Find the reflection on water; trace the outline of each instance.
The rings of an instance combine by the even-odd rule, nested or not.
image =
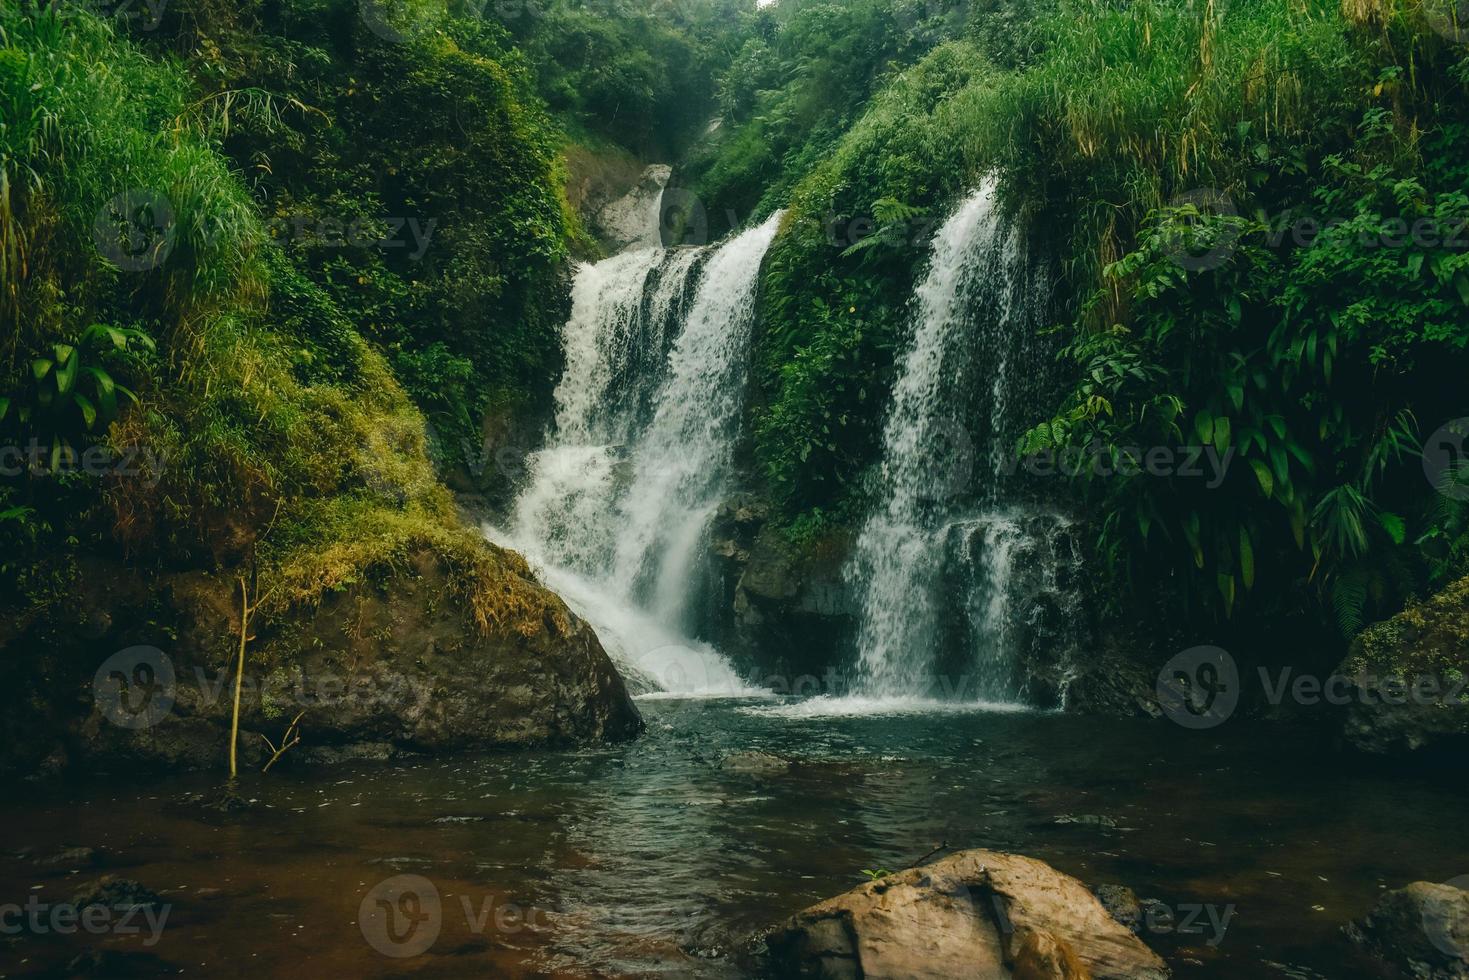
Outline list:
[[[1161,722],[1121,722],[1017,712],[858,712],[766,701],[642,700],[649,733],[620,747],[272,773],[246,786],[265,806],[241,816],[200,820],[173,802],[210,782],[197,776],[157,779],[120,774],[82,786],[38,788],[0,804],[8,839],[0,863],[0,903],[61,903],[102,871],[136,879],[161,894],[171,910],[160,942],[145,948],[139,935],[0,936],[0,974],[29,975],[60,967],[82,950],[99,948],[150,957],[108,962],[109,976],[130,963],[147,975],[167,970],[212,976],[754,976],[759,970],[748,939],[803,906],[861,882],[861,868],[904,868],[940,843],[1018,851],[1044,859],[1092,884],[1120,882],[1176,907],[1188,903],[1235,907],[1226,933],[1214,947],[1195,935],[1152,940],[1174,967],[1200,977],[1365,975],[1338,928],[1370,907],[1383,888],[1469,873],[1462,817],[1467,789],[1445,774],[1368,771],[1291,730],[1185,732]],[[373,903],[404,936],[429,904],[375,887],[401,874],[425,878],[437,897],[437,936],[423,954],[387,957],[365,938],[358,914]],[[98,848],[106,866],[80,874],[42,868],[15,852],[49,855],[66,844]],[[727,764],[729,755],[766,752],[793,763]]]

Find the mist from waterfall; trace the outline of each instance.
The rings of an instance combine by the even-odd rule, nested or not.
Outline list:
[[[486,528],[490,537],[524,553],[544,580],[590,622],[634,691],[688,694],[750,694],[716,650],[687,636],[686,608],[689,578],[703,549],[705,528],[725,490],[743,411],[759,269],[782,217],[780,212],[714,247],[637,249],[579,269],[573,286],[573,310],[562,332],[566,366],[555,392],[555,424],[547,445],[530,457],[528,477],[506,529]]]

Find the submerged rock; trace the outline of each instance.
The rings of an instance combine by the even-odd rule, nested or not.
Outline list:
[[[135,880],[113,875],[106,875],[85,886],[71,897],[70,904],[79,910],[94,906],[99,906],[114,910],[157,905],[162,903],[160,896]]]
[[[1469,891],[1452,885],[1418,881],[1383,895],[1367,916],[1344,927],[1349,939],[1418,980],[1469,980]]]
[[[101,863],[101,855],[95,848],[82,846],[66,848],[45,856],[33,858],[32,862],[36,867],[57,871],[72,871],[95,866]]]
[[[1035,859],[985,850],[969,850],[867,883],[795,914],[767,941],[774,964],[783,974],[859,980],[917,980],[962,977],[989,978],[1115,978],[1119,980],[1160,980],[1170,974],[1162,960],[1112,916],[1082,883]]]
[[[732,754],[724,758],[720,764],[722,770],[734,772],[765,774],[787,773],[791,766],[791,761],[769,753],[758,751],[747,751]]]

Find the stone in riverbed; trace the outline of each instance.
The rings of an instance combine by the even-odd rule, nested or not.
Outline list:
[[[1344,930],[1349,939],[1418,980],[1469,980],[1469,890],[1452,885],[1418,881],[1383,895],[1367,916],[1346,926]]]
[[[759,751],[746,751],[732,754],[724,758],[720,764],[720,768],[726,771],[757,774],[775,774],[787,772],[791,766],[790,761],[770,753]]]
[[[69,871],[92,867],[101,863],[101,856],[97,850],[90,847],[79,846],[65,848],[47,856],[34,858],[32,862],[36,867],[57,871]]]
[[[783,974],[859,980],[946,980],[951,977],[981,978],[1161,980],[1170,974],[1162,960],[1112,917],[1082,883],[1035,859],[985,850],[965,850],[927,865],[883,877],[797,913],[767,940],[773,963]]]
[[[98,905],[112,910],[159,905],[162,901],[161,897],[135,880],[112,875],[105,875],[81,889],[70,898],[70,904],[79,910]]]

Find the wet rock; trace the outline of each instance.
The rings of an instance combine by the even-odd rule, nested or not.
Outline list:
[[[1169,975],[1162,960],[1112,917],[1084,884],[1035,859],[985,850],[969,850],[867,883],[796,914],[773,933],[767,943],[775,968],[786,974],[855,980],[936,980],[953,977],[1161,980]]]
[[[787,772],[791,766],[791,761],[775,755],[760,751],[746,751],[732,754],[724,758],[719,765],[723,771],[758,774],[775,774]]]
[[[93,867],[101,863],[101,855],[95,848],[78,846],[65,848],[52,854],[34,858],[32,862],[36,867],[56,871],[72,871]]]
[[[1346,926],[1344,930],[1350,940],[1418,980],[1469,980],[1469,891],[1452,885],[1418,881],[1383,895],[1367,916]]]
[[[1055,818],[1053,822],[1055,825],[1084,827],[1099,829],[1116,829],[1118,825],[1116,820],[1105,815],[1091,814],[1083,814],[1077,815],[1063,814]]]
[[[1126,886],[1115,884],[1104,884],[1096,887],[1094,892],[1108,914],[1135,934],[1141,933],[1143,918],[1142,909],[1136,894]]]
[[[259,808],[259,800],[243,796],[235,785],[228,783],[219,788],[202,792],[183,794],[171,808],[206,816],[229,815]]]
[[[157,905],[162,903],[160,896],[135,880],[112,875],[106,875],[85,886],[71,897],[70,904],[79,910],[92,906],[100,906],[116,910]]]
[[[1384,755],[1438,748],[1453,753],[1469,745],[1469,576],[1455,582],[1425,602],[1414,603],[1390,619],[1369,626],[1353,642],[1348,656],[1333,673],[1348,680],[1341,729],[1346,740],[1362,751]]]
[[[731,651],[750,666],[762,685],[791,694],[803,678],[810,682],[799,693],[843,694],[823,678],[842,662],[855,625],[855,603],[842,574],[850,542],[845,534],[834,532],[797,547],[784,532],[768,523],[769,505],[753,495],[739,495],[719,506],[710,528],[710,556],[715,580],[716,638],[720,647]]]
[[[464,573],[431,547],[417,548],[383,577],[371,577],[255,623],[241,705],[240,767],[258,770],[270,755],[264,739],[279,745],[290,721],[299,714],[301,743],[280,757],[278,768],[306,762],[372,759],[473,749],[568,745],[633,737],[643,724],[626,688],[591,628],[537,581],[519,556],[487,544],[496,562],[494,589],[505,594],[503,620],[481,625],[466,602],[446,600]],[[158,721],[138,727],[117,724],[98,703],[70,727],[77,758],[93,767],[123,763],[173,768],[212,768],[226,765],[232,704],[231,631],[238,629],[238,585],[226,576],[189,571],[165,576],[156,585],[156,621],[173,623],[176,635],[163,652],[174,679]]]

